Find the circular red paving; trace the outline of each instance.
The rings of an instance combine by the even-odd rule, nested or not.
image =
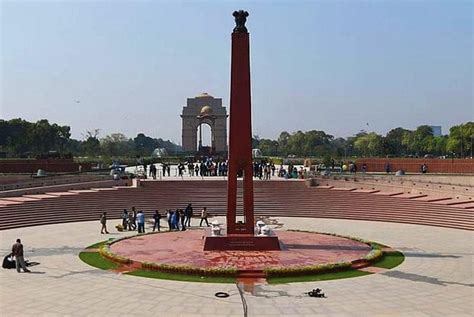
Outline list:
[[[162,264],[185,265],[191,265],[199,267],[234,267],[240,270],[262,270],[269,267],[294,266],[300,266],[350,261],[358,259],[370,253],[371,247],[366,244],[346,238],[317,233],[282,231],[276,232],[285,250],[280,251],[203,251],[204,239],[204,230],[189,230],[182,232],[167,232],[155,234],[137,236],[114,243],[110,246],[112,252],[138,262],[150,262]]]

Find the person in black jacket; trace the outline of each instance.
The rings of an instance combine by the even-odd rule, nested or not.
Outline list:
[[[154,233],[156,227],[157,231],[160,231],[160,222],[161,216],[158,210],[156,210],[153,216],[154,222],[153,231]]]
[[[186,208],[185,211],[185,217],[186,217],[185,221],[185,225],[189,227],[191,227],[191,219],[193,215],[193,210],[191,202]]]

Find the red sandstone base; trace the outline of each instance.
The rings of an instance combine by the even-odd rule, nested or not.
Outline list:
[[[228,235],[226,236],[217,236],[219,237],[207,236],[205,239],[204,247],[204,251],[224,251],[228,250],[230,251],[234,250],[243,251],[277,251],[281,250],[279,241],[277,236],[267,236],[263,237],[250,235]]]
[[[367,244],[345,238],[322,234],[301,232],[277,231],[282,251],[218,251],[203,251],[204,238],[202,230],[186,230],[188,231],[170,232],[138,236],[113,243],[110,248],[113,253],[126,257],[136,262],[149,262],[161,264],[180,265],[190,265],[200,267],[226,268],[234,267],[241,271],[261,271],[267,267],[302,266],[351,261],[358,259],[366,255],[372,249]]]

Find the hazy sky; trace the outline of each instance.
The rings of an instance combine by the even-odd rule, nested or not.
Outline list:
[[[9,119],[19,117],[34,121],[44,118],[57,123],[71,126],[73,137],[79,138],[88,130],[101,128],[101,136],[120,131],[133,138],[138,132],[181,142],[181,111],[188,98],[203,92],[222,98],[226,106],[229,100],[230,56],[230,34],[234,26],[232,11],[245,8],[250,14],[247,24],[251,37],[251,52],[253,132],[261,137],[276,138],[281,130],[323,130],[336,136],[350,136],[362,129],[384,133],[398,126],[413,128],[421,124],[442,125],[444,134],[451,125],[474,119],[473,86],[473,1],[253,1],[249,2],[211,1],[200,2],[142,1],[104,1],[1,2],[1,97],[0,118]]]

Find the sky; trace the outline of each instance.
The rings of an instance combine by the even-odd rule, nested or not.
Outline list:
[[[181,111],[187,99],[204,92],[223,99],[224,105],[228,106],[230,91],[230,37],[234,24],[232,11],[245,8],[250,14],[246,23],[251,39],[252,117],[253,133],[263,138],[277,138],[281,131],[322,130],[337,137],[351,136],[363,129],[383,134],[399,126],[411,129],[423,124],[442,126],[445,135],[452,125],[474,120],[473,81],[473,1],[438,1],[199,1],[0,1],[0,119],[22,118],[33,122],[45,118],[58,124],[71,126],[72,137],[80,139],[89,131],[100,128],[100,137],[119,131],[132,138],[139,132],[181,143]]]

